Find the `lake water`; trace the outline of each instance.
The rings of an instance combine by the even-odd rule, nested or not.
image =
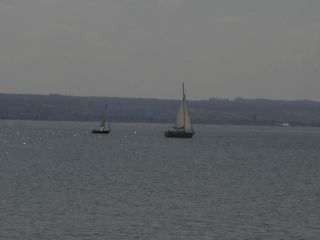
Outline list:
[[[49,240],[66,239],[139,239],[145,240],[162,239],[229,239],[319,239],[320,233],[320,128],[219,126],[209,125],[195,125],[196,135],[191,139],[171,139],[163,137],[163,130],[170,125],[156,124],[112,124],[112,133],[108,135],[93,135],[89,133],[97,123],[47,122],[25,121],[0,121],[0,239],[33,239]]]

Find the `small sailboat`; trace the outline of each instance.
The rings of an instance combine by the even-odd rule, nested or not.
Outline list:
[[[183,84],[183,97],[182,102],[177,114],[175,126],[171,127],[173,128],[168,129],[164,132],[165,136],[165,137],[178,138],[192,138],[195,132],[194,132],[189,114],[188,109],[187,102],[184,89],[184,82]]]
[[[109,121],[106,127],[106,117],[104,116],[103,120],[100,125],[99,128],[96,128],[92,130],[92,133],[97,134],[109,134],[111,130],[110,126],[110,122]]]
[[[103,120],[99,128],[96,128],[92,130],[92,133],[99,134],[109,134],[110,132],[110,124],[108,121],[108,125],[106,128],[106,122],[107,121]]]

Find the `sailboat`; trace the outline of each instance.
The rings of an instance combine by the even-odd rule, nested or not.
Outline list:
[[[100,128],[96,128],[92,130],[92,133],[97,134],[109,134],[111,130],[110,126],[110,122],[109,121],[106,127],[106,118],[104,115],[104,117],[99,127]]]
[[[183,84],[183,97],[180,108],[179,109],[176,116],[176,121],[175,126],[171,127],[173,128],[168,129],[164,132],[165,136],[165,137],[178,138],[192,138],[195,132],[194,132],[189,114],[188,109],[187,102],[184,89],[184,82]]]

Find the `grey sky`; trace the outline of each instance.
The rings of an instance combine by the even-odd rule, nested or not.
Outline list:
[[[185,81],[189,99],[226,98],[243,97],[247,98],[304,99],[320,100],[320,0],[127,0],[0,0],[0,92],[21,93],[57,93],[73,95],[87,95],[137,97],[180,98],[180,82]]]

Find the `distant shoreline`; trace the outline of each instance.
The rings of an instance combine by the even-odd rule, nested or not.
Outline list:
[[[30,120],[53,121],[100,121],[107,103],[107,118],[113,122],[170,123],[174,123],[176,112],[181,100],[174,100],[142,98],[100,97],[76,96],[69,96],[54,94],[47,95],[33,94],[0,94],[0,119],[5,120]],[[188,101],[190,114],[194,124],[216,124],[220,125],[225,124],[238,125],[293,126],[320,126],[320,102],[305,100],[290,101],[284,100],[250,99],[237,98],[233,100],[212,98],[208,100],[202,100]]]

